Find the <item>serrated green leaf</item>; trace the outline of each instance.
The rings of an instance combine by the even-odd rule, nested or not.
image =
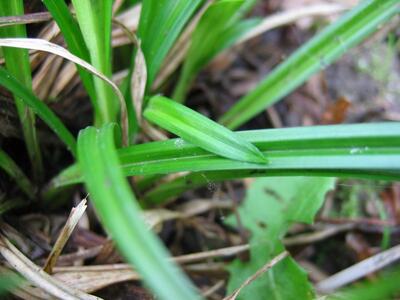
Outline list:
[[[311,77],[311,75],[324,68],[336,60],[344,53],[367,37],[397,13],[399,13],[399,0],[363,0],[360,5],[346,14],[340,19],[332,24],[305,44],[292,55],[284,62],[277,67],[251,92],[238,101],[229,111],[222,116],[220,122],[229,128],[234,129],[241,125],[262,111],[267,107],[280,100]]]
[[[5,69],[0,67],[0,85],[11,91],[12,93],[18,97],[38,115],[56,134],[67,146],[74,155],[76,151],[76,142],[73,136],[58,117],[41,101],[29,90],[24,86],[16,79]]]
[[[175,101],[184,102],[186,93],[191,83],[199,71],[213,59],[218,53],[232,45],[235,41],[247,31],[259,22],[255,19],[238,22],[236,17],[238,13],[245,1],[243,0],[223,0],[212,4],[203,15],[193,34],[190,47],[184,63],[182,72],[172,97]]]
[[[14,94],[15,102],[21,124],[23,134],[27,149],[28,154],[33,167],[34,177],[40,181],[43,175],[43,163],[39,143],[36,132],[35,123],[35,117],[33,112],[25,105],[23,101]],[[14,76],[28,89],[32,90],[32,82],[31,71],[28,52],[26,49],[12,49],[3,47],[2,50],[6,65],[7,70]],[[8,1],[0,1],[0,16],[8,16],[23,15],[24,11],[23,0],[10,0]],[[0,28],[0,37],[5,38],[22,37],[26,37],[26,29],[24,25],[15,25]]]
[[[206,150],[221,156],[236,160],[254,163],[266,163],[266,159],[262,153],[253,145],[233,132],[216,123],[204,116],[183,105],[177,103],[167,98],[160,96],[154,96],[149,102],[149,104],[144,113],[144,117],[148,120],[173,133],[179,136],[185,140]]]
[[[250,245],[250,259],[247,263],[237,259],[229,266],[230,278],[228,285],[228,291],[234,291],[242,282],[253,274],[267,262],[284,250],[281,240],[292,223],[297,222],[311,223],[316,213],[323,203],[326,192],[334,187],[334,178],[292,177],[279,177],[277,178],[263,178],[255,180],[249,188],[245,199],[238,211],[243,226],[251,232]],[[308,282],[306,274],[291,258],[287,258],[254,282],[242,290],[238,299],[280,299],[313,299],[312,285]],[[234,218],[230,218],[226,221],[231,224],[235,223]]]
[[[142,275],[145,282],[160,299],[174,299],[178,300],[197,299],[193,286],[174,264],[167,260],[168,254],[165,248],[146,226],[141,216],[141,210],[122,172],[118,158],[114,138],[115,124],[109,124],[104,126],[99,130],[93,127],[89,127],[80,132],[78,139],[78,159],[88,191],[101,220],[107,230],[114,239],[118,247],[129,262],[133,264],[138,271]]]
[[[139,25],[138,36],[142,42],[141,46],[145,57],[148,70],[147,88],[151,87],[152,83],[162,64],[168,52],[177,38],[184,26],[202,1],[203,0],[176,0],[172,1],[168,0],[147,0],[142,2],[142,8]]]

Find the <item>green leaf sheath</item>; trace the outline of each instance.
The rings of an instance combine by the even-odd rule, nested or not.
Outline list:
[[[148,70],[147,88],[150,88],[166,56],[189,19],[203,0],[176,0],[172,1],[168,0],[147,0],[142,2],[142,8],[138,31],[138,35],[142,42],[141,46],[145,57]]]
[[[11,91],[15,95],[35,112],[56,134],[67,146],[70,151],[75,155],[76,149],[76,143],[75,139],[68,129],[67,129],[59,118],[41,101],[28,89],[24,86],[9,72],[5,68],[0,67],[0,85]]]
[[[110,124],[104,126],[99,130],[89,127],[82,131],[78,138],[78,159],[87,189],[102,222],[115,241],[118,247],[129,262],[133,264],[138,271],[143,277],[144,281],[160,299],[171,299],[178,300],[197,299],[193,286],[174,264],[167,259],[168,253],[160,242],[146,226],[141,216],[141,211],[122,171],[114,143],[114,134],[115,125]]]
[[[84,60],[90,63],[90,56],[84,40],[83,36],[77,23],[69,11],[68,7],[64,1],[42,0],[48,10],[59,27],[68,46],[70,52]],[[79,74],[83,84],[91,99],[96,115],[96,119],[100,118],[100,114],[96,97],[96,92],[94,86],[92,75],[81,67],[77,66]]]
[[[91,64],[102,73],[109,77],[111,76],[111,68],[112,64],[111,53],[111,28],[112,6],[112,0],[105,0],[101,1],[93,0],[72,0],[75,10],[79,26],[83,35],[83,38],[89,51]],[[116,120],[118,109],[118,102],[109,86],[105,82],[98,78],[93,78],[98,107],[99,114],[95,114],[100,118],[94,121],[99,126],[108,122]]]
[[[285,61],[273,70],[256,88],[241,99],[229,110],[220,118],[220,123],[232,129],[236,128],[264,110],[287,95],[302,84],[315,73],[325,68],[330,64],[337,60],[340,56],[369,36],[383,24],[400,11],[399,5],[399,0],[365,0],[357,7],[343,16],[339,21],[335,22],[306,43]]]
[[[34,176],[39,182],[43,176],[43,166],[42,157],[35,127],[35,116],[31,109],[25,105],[23,101],[13,94],[19,117],[25,142],[30,160],[32,164]],[[20,81],[22,85],[31,90],[32,86],[31,70],[29,60],[28,51],[24,49],[11,49],[3,46],[2,50],[8,71]],[[8,1],[0,1],[0,16],[8,16],[23,15],[24,13],[23,0],[10,0]],[[0,37],[4,38],[21,37],[26,37],[26,30],[25,25],[15,25],[0,28]]]
[[[35,194],[35,190],[28,178],[26,176],[16,163],[12,160],[12,158],[7,155],[4,151],[0,149],[0,168],[5,172],[12,178],[14,179],[16,183],[27,196],[32,200]]]
[[[225,157],[241,161],[257,163],[266,163],[266,159],[260,151],[253,145],[235,133],[216,123],[204,116],[196,112],[185,106],[161,96],[155,96],[150,100],[147,108],[144,113],[144,117],[148,120],[173,133],[179,136],[184,140],[200,147],[212,153]],[[179,139],[177,145],[179,149]]]
[[[219,157],[180,139],[175,139],[132,146],[118,150],[119,155],[124,172],[127,176],[138,175],[166,174],[185,171],[200,172],[214,171],[212,176],[229,179],[246,177],[298,175],[300,174],[317,176],[316,171],[319,175],[338,176],[352,176],[372,178],[400,179],[400,122],[391,123],[377,123],[346,125],[334,125],[307,127],[257,130],[236,132],[238,136],[257,146],[269,160],[269,164],[255,164],[232,160]],[[53,180],[51,184],[54,188],[70,184],[81,182],[80,169],[75,165],[67,169]],[[198,173],[192,182],[181,179],[180,184],[186,187],[208,184]]]

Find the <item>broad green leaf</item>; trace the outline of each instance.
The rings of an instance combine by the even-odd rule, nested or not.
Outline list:
[[[63,0],[57,1],[47,0],[43,0],[43,2],[49,11],[59,27],[68,46],[70,52],[84,60],[90,63],[90,57],[89,52],[86,46],[85,41],[78,25],[74,18],[72,16],[66,4]],[[92,75],[77,65],[79,74],[82,80],[82,82],[92,101],[96,116],[95,119],[99,119],[100,115],[99,108],[97,103],[95,90]]]
[[[7,155],[4,151],[0,149],[0,168],[4,170],[8,175],[14,179],[16,183],[27,196],[32,199],[33,198],[35,194],[35,190],[28,178],[26,176],[16,163],[12,160],[12,158]]]
[[[145,57],[148,70],[148,76],[147,87],[150,88],[154,79],[160,68],[168,52],[171,48],[184,26],[202,1],[203,0],[193,0],[189,1],[185,0],[147,0],[142,2],[142,8],[138,31],[138,35],[142,42],[141,46]]]
[[[233,132],[216,123],[204,116],[196,112],[185,106],[161,96],[155,96],[150,100],[147,108],[144,113],[146,119],[175,134],[187,141],[204,149],[218,155],[236,160],[257,163],[266,163],[266,159],[260,151],[253,145]]]
[[[18,274],[10,270],[1,267],[0,284],[0,296],[7,296],[7,294],[11,291],[17,288],[25,283],[25,279],[23,278]]]
[[[250,244],[250,259],[247,263],[238,259],[229,265],[230,278],[228,284],[228,293],[236,289],[244,281],[270,260],[284,250],[282,240],[290,225],[296,222],[312,223],[314,217],[323,203],[326,192],[334,187],[334,178],[298,177],[279,177],[277,178],[263,178],[255,180],[249,188],[245,199],[238,211],[243,225],[251,233]],[[261,277],[242,290],[238,299],[277,299],[314,299],[312,286],[308,281],[306,273],[299,267],[293,259],[288,258],[278,264]],[[230,225],[235,223],[234,218],[230,217],[227,221]]]
[[[111,68],[112,64],[111,55],[111,28],[112,6],[112,0],[105,0],[101,1],[93,0],[72,0],[75,10],[79,26],[81,30],[87,47],[89,51],[91,64],[101,72],[107,76],[111,76]],[[103,81],[98,78],[94,78],[94,84],[97,95],[96,99],[98,103],[100,119],[96,120],[96,124],[100,125],[110,121],[115,121],[118,109],[118,103],[111,90]]]
[[[33,172],[36,179],[40,180],[43,175],[43,166],[42,157],[35,127],[35,117],[33,112],[25,105],[23,101],[14,94],[15,101],[27,149],[28,154],[33,167]],[[3,55],[6,63],[7,70],[14,76],[28,89],[32,90],[32,84],[31,71],[28,53],[28,51],[24,49],[18,49],[2,48]],[[10,0],[8,1],[0,1],[0,16],[8,16],[23,15],[24,11],[23,0]],[[21,37],[26,37],[26,29],[24,25],[14,25],[0,28],[0,37],[4,38]]]
[[[213,3],[207,10],[202,17],[193,34],[191,44],[184,63],[182,72],[172,97],[175,101],[184,102],[186,93],[191,84],[198,72],[214,58],[218,53],[232,45],[237,39],[248,30],[258,23],[258,20],[250,20],[239,22],[236,17],[245,0],[223,0]]]
[[[28,106],[50,127],[59,137],[67,146],[72,153],[75,154],[76,148],[76,142],[73,136],[58,117],[41,101],[28,89],[24,86],[16,79],[5,69],[0,67],[0,85],[11,91],[15,95]]]
[[[400,123],[371,123],[369,124],[339,125],[259,130],[236,132],[240,137],[256,145],[269,159],[269,164],[255,164],[232,160],[219,157],[191,144],[185,142],[181,139],[176,139],[133,146],[117,150],[119,155],[124,172],[126,176],[164,174],[186,171],[197,172],[159,186],[145,195],[146,199],[152,203],[158,203],[189,189],[207,185],[211,182],[217,182],[238,178],[276,176],[325,176],[366,178],[373,179],[400,180]],[[74,165],[61,173],[50,182],[49,189],[53,191],[64,186],[81,182],[82,178],[78,166]]]
[[[280,100],[302,84],[315,73],[325,68],[336,60],[343,54],[366,38],[397,13],[399,13],[399,0],[363,0],[360,5],[345,15],[336,22],[332,24],[305,44],[292,55],[284,62],[277,67],[251,92],[238,101],[227,113],[222,116],[220,122],[229,128],[236,128],[244,123],[262,111],[267,107]]]
[[[114,239],[118,247],[127,260],[134,265],[143,278],[145,282],[160,299],[169,299],[184,300],[197,298],[192,285],[173,263],[167,260],[168,254],[165,248],[146,226],[141,216],[141,210],[123,174],[117,154],[114,138],[115,125],[109,124],[104,126],[99,130],[93,127],[89,127],[79,133],[78,142],[78,159],[84,178],[85,184],[100,218],[105,227]]]

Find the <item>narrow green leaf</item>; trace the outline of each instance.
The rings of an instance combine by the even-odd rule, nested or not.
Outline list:
[[[42,157],[35,127],[35,117],[33,112],[14,94],[15,101],[22,128],[23,133],[29,157],[33,167],[34,177],[39,180],[43,177],[43,166]],[[31,70],[29,60],[28,51],[24,49],[18,49],[2,48],[7,70],[14,76],[27,88],[31,90],[32,86]],[[23,0],[11,0],[9,1],[0,1],[0,16],[8,16],[23,15],[24,11]],[[0,37],[6,38],[19,37],[26,37],[26,29],[24,25],[16,25],[0,28]]]
[[[12,74],[3,68],[0,67],[0,85],[11,91],[12,93],[18,97],[38,115],[59,137],[67,146],[74,155],[76,151],[76,142],[73,136],[58,117],[41,101],[28,89],[24,86],[16,79],[12,75]]]
[[[232,292],[245,280],[253,274],[267,262],[284,250],[282,239],[289,228],[294,222],[301,222],[312,223],[315,215],[324,202],[326,192],[333,188],[335,180],[331,178],[281,177],[277,178],[266,178],[258,179],[251,184],[244,201],[238,212],[243,226],[251,232],[250,245],[250,259],[247,263],[237,259],[229,265],[230,277],[228,284],[228,293]],[[306,273],[301,268],[293,259],[287,258],[254,282],[241,291],[238,299],[265,299],[266,294],[270,300],[292,299],[314,299],[312,286],[308,281]],[[232,225],[236,223],[234,218],[230,217],[226,222]]]
[[[59,27],[68,46],[70,52],[84,60],[90,63],[90,56],[84,40],[83,36],[77,23],[71,14],[66,3],[62,0],[58,1],[48,0],[42,0],[46,7],[49,11]],[[99,108],[97,103],[96,96],[92,75],[77,65],[79,74],[86,89],[92,101],[96,116],[95,119],[99,119],[100,115]]]
[[[265,163],[266,160],[262,153],[253,145],[241,137],[220,125],[212,121],[206,117],[192,110],[187,107],[161,96],[155,96],[150,100],[147,108],[144,113],[146,119],[175,134],[181,137],[185,140],[206,150],[221,156],[242,161],[258,163]]]
[[[168,255],[166,250],[159,241],[146,226],[141,217],[141,210],[130,190],[129,185],[122,172],[114,143],[114,134],[115,124],[104,125],[100,130],[90,127],[82,131],[78,138],[78,160],[84,176],[86,186],[101,220],[116,242],[123,255],[131,262],[143,277],[145,282],[160,299],[174,299],[179,300],[196,299],[194,288],[177,267],[167,260]]]
[[[269,164],[255,164],[232,160],[219,157],[191,144],[185,142],[181,139],[175,139],[132,146],[118,150],[125,176],[140,175],[165,174],[187,171],[198,172],[159,187],[148,194],[147,198],[157,202],[180,193],[191,188],[207,185],[209,180],[218,182],[237,178],[293,175],[350,177],[395,180],[400,180],[400,123],[368,123],[370,124],[337,125],[245,131],[235,133],[246,140],[256,145],[269,159]],[[74,165],[63,172],[51,181],[49,188],[53,190],[68,185],[81,182],[81,174],[78,166]]]
[[[245,0],[223,0],[212,4],[203,15],[193,34],[191,44],[183,66],[182,72],[172,97],[176,101],[183,102],[187,91],[198,72],[214,58],[218,53],[232,45],[235,41],[238,38],[248,30],[258,23],[258,20],[249,20],[242,22],[238,22],[236,17]]]
[[[111,57],[111,28],[112,6],[112,0],[105,0],[101,1],[93,0],[72,0],[80,28],[87,47],[89,51],[91,64],[101,72],[107,76],[111,76],[111,68],[112,64]],[[97,97],[96,97],[99,107],[101,120],[96,120],[96,124],[100,125],[110,121],[115,121],[118,109],[118,104],[111,90],[103,81],[98,78],[93,78]]]
[[[345,52],[362,41],[393,16],[399,12],[399,0],[363,0],[360,5],[329,26],[324,30],[305,44],[267,76],[255,89],[240,100],[225,114],[221,117],[220,122],[229,128],[236,128],[262,111],[267,107],[280,100],[306,81],[311,75],[326,67],[330,64],[335,61]]]
[[[203,0],[176,0],[172,1],[168,0],[147,0],[142,2],[142,8],[138,31],[138,35],[142,43],[142,49],[145,57],[148,70],[148,76],[147,87],[150,88],[168,52],[171,48],[184,26],[202,1]]]
[[[14,179],[16,183],[27,196],[32,199],[33,198],[35,194],[35,190],[28,178],[27,178],[23,172],[19,167],[4,151],[0,149],[0,168],[4,170],[10,177]]]

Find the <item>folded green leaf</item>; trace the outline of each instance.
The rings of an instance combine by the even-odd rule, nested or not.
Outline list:
[[[145,197],[152,202],[158,202],[181,193],[191,188],[208,185],[208,181],[216,182],[238,178],[254,177],[299,175],[308,176],[328,176],[396,180],[400,180],[400,123],[368,123],[370,124],[337,125],[259,130],[235,132],[248,142],[253,143],[269,157],[269,164],[256,164],[232,160],[219,157],[180,139],[148,143],[119,149],[118,153],[126,176],[165,174],[186,171],[198,172],[177,179],[170,183],[164,184],[149,192]],[[49,186],[50,191],[64,186],[81,182],[81,173],[77,165],[73,165],[54,178]]]
[[[19,167],[5,152],[0,149],[0,168],[4,170],[8,175],[14,179],[16,183],[27,196],[32,199],[33,198],[35,194],[35,190],[30,181]]]
[[[191,16],[202,1],[203,0],[173,0],[147,0],[142,2],[142,8],[138,32],[138,36],[142,42],[142,49],[145,57],[148,70],[148,75],[147,88],[151,87],[153,81],[163,62],[165,57],[185,25]]]
[[[85,42],[90,54],[90,63],[101,72],[107,76],[111,76],[112,63],[111,56],[111,29],[112,7],[112,0],[104,0],[100,1],[94,0],[72,0],[75,10],[78,23],[83,35]],[[118,108],[118,103],[115,99],[111,89],[103,81],[98,78],[94,78],[94,85],[97,95],[97,100],[100,119],[96,120],[96,124],[100,125],[107,122],[116,120]]]
[[[240,100],[220,119],[220,122],[229,128],[236,128],[256,115],[272,104],[281,99],[303,83],[316,72],[324,68],[336,60],[344,53],[367,37],[384,23],[397,13],[399,12],[399,0],[367,0],[362,2],[359,6],[348,13],[338,21],[332,24],[305,44],[267,76],[255,89]]]
[[[160,299],[174,299],[179,300],[196,299],[194,288],[183,274],[179,271],[177,267],[167,260],[167,251],[160,242],[148,229],[143,221],[140,208],[135,199],[124,176],[118,158],[114,138],[115,124],[104,125],[100,130],[90,127],[81,132],[78,138],[78,159],[88,191],[102,222],[115,240],[118,247],[122,253],[135,267],[142,276],[145,282]]]
[[[76,151],[76,142],[73,136],[58,117],[41,101],[29,90],[24,86],[17,80],[5,69],[0,67],[0,85],[11,91],[15,95],[17,96],[39,116],[59,137],[67,146],[74,155]]]
[[[187,107],[161,96],[156,96],[151,99],[147,108],[144,113],[146,119],[175,134],[187,141],[208,151],[218,155],[236,160],[254,163],[265,163],[266,159],[260,151],[253,145],[235,133],[212,121],[206,117],[194,111]],[[179,143],[175,147],[180,148]]]

